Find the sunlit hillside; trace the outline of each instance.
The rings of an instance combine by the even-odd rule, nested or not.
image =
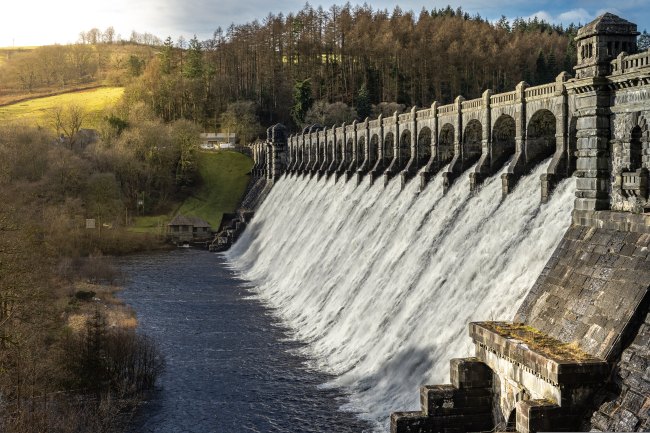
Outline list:
[[[52,110],[56,108],[71,105],[77,105],[83,108],[85,116],[83,127],[88,128],[96,128],[98,121],[102,116],[105,109],[116,103],[123,94],[125,88],[119,87],[103,87],[95,89],[33,99],[5,106],[0,106],[0,122],[9,121],[17,121],[32,126],[50,127],[51,123]]]

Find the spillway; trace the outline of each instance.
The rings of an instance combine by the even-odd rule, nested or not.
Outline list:
[[[575,186],[575,179],[562,180],[548,203],[540,205],[539,180],[549,164],[547,160],[523,178],[513,192],[502,199],[500,174],[489,178],[478,192],[470,194],[468,175],[458,179],[444,196],[440,173],[421,193],[416,179],[401,189],[398,178],[387,185],[349,182],[284,175],[276,184],[243,234],[227,255],[233,267],[254,284],[256,296],[272,308],[293,333],[293,337],[307,343],[305,350],[314,368],[337,376],[328,386],[343,387],[351,396],[342,409],[357,412],[359,416],[374,423],[376,431],[387,431],[389,413],[399,410],[416,410],[419,406],[417,389],[420,384],[449,382],[449,358],[472,355],[466,324],[473,320],[511,320],[521,301],[536,280],[571,221]]]

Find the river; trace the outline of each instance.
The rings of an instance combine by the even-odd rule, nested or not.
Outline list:
[[[161,432],[231,433],[252,432],[368,432],[370,428],[353,413],[339,411],[339,407],[348,400],[340,390],[320,385],[331,381],[332,377],[308,368],[306,356],[299,354],[302,344],[289,338],[287,329],[281,326],[271,310],[252,295],[250,284],[238,278],[221,255],[190,249],[162,253],[135,255],[121,260],[120,268],[128,276],[124,291],[119,296],[137,312],[140,330],[158,341],[166,359],[166,369],[150,399],[140,410],[132,429],[134,433]]]

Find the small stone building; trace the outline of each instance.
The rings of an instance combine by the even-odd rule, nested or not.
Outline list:
[[[189,242],[193,241],[206,240],[211,238],[212,234],[211,226],[207,222],[200,218],[193,216],[186,216],[178,214],[168,225],[168,238],[171,242],[178,243]]]

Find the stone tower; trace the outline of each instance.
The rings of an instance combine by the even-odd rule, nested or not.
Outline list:
[[[637,48],[636,41],[638,34],[637,25],[610,13],[605,13],[578,30],[576,38],[578,61],[575,67],[576,78],[601,77],[611,74],[610,62],[622,52],[630,54],[636,53]]]

